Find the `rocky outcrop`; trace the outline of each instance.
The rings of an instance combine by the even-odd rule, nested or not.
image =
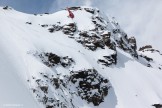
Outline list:
[[[162,104],[153,104],[155,105],[151,105],[154,106],[156,108],[162,108]]]
[[[148,49],[152,49],[152,46],[151,45],[147,45],[142,47],[141,48],[140,46],[139,51],[144,51],[146,49],[147,50]]]
[[[149,62],[153,61],[153,59],[144,55],[140,54],[142,55],[138,55],[143,58]]]
[[[68,7],[69,10],[81,10],[83,8],[79,7]]]
[[[58,77],[61,75],[57,74],[58,75],[48,73],[40,72],[40,77],[33,76],[31,80],[28,80],[29,84],[31,82],[35,83],[36,86],[32,88],[32,91],[38,101],[42,103],[46,108],[73,108],[77,107],[72,103],[73,99],[72,98],[74,95],[81,98],[82,99],[87,101],[87,103],[93,103],[94,106],[98,106],[101,104],[100,103],[104,102],[104,98],[108,95],[108,92],[110,88],[111,87],[108,79],[106,79],[101,75],[94,68],[92,69],[86,69],[75,71],[71,71],[69,70],[70,75],[62,75],[61,74],[62,78]],[[68,68],[74,63],[74,59],[67,57],[69,56],[62,57],[57,55],[53,53],[39,53],[37,52],[32,54],[40,60],[47,66],[51,68],[55,68],[57,66],[61,66],[64,68]],[[63,96],[61,101],[56,98],[56,94],[55,95],[51,95],[52,91],[55,90],[59,92],[58,96],[59,95]],[[68,98],[63,97],[68,94]],[[75,88],[76,89],[72,89],[71,87]]]
[[[33,93],[38,101],[42,103],[45,107],[46,108],[68,108],[68,104],[65,101],[57,99],[57,97],[53,94],[51,94],[53,89],[57,90],[58,89],[62,89],[64,88],[62,82],[60,82],[60,79],[54,77],[54,75],[44,74],[46,73],[40,73],[40,74],[42,78],[40,79],[35,78],[34,80],[36,83],[36,87],[32,88]],[[64,92],[59,92],[62,93]],[[64,94],[59,94],[62,95]],[[69,108],[71,108],[70,106]]]
[[[55,54],[51,53],[44,53],[44,52],[39,54],[38,52],[34,54],[34,56],[41,60],[45,65],[49,67],[53,67],[57,65],[62,65],[60,66],[66,67],[70,66],[75,63],[73,59],[67,56],[63,57],[61,57]]]
[[[115,54],[111,54],[110,56],[103,56],[103,59],[98,59],[98,63],[102,64],[103,65],[108,67],[112,65],[113,64],[117,64],[117,53],[113,53]]]
[[[128,38],[126,34],[125,35],[125,36],[119,38],[121,39],[117,40],[116,40],[120,48],[129,53],[134,57],[138,58],[138,55],[136,49],[137,49],[136,40],[134,37]],[[122,34],[124,34],[123,32]]]
[[[31,25],[33,23],[29,22],[27,22],[25,23]]]
[[[32,89],[33,94],[35,95],[39,102],[40,102],[47,108],[78,108],[72,102],[73,99],[71,98],[75,95],[78,96],[82,99],[87,101],[87,103],[93,103],[95,107],[96,106],[100,105],[100,103],[104,102],[104,98],[108,95],[108,92],[110,88],[109,80],[100,75],[95,69],[85,69],[87,70],[71,71],[69,76],[65,75],[63,79],[61,79],[55,75],[51,75],[46,73],[40,73],[41,77],[41,79],[38,79],[35,77],[31,80],[35,82],[37,86],[33,88]],[[62,100],[58,100],[55,95],[51,94],[53,89],[57,90],[60,93],[56,95],[66,96],[68,92],[68,94],[69,98],[62,97]],[[72,86],[76,88],[77,89],[71,89]]]
[[[94,14],[95,12],[95,10],[91,8],[84,8],[84,10],[90,13]]]
[[[108,84],[109,83],[108,79],[106,79],[100,75],[98,73],[95,69],[87,69],[88,70],[71,71],[72,75],[70,77],[70,81],[74,84],[78,84],[80,85],[76,85],[77,90],[78,94],[81,98],[85,100],[89,103],[91,102],[96,106],[97,106],[102,102],[104,102],[104,97],[107,96],[108,92],[108,91],[110,87]]]
[[[135,37],[131,37],[128,39],[128,43],[132,46],[131,47],[135,52],[137,49],[136,41]]]
[[[12,10],[12,8],[8,6],[3,7],[4,10]]]
[[[98,48],[104,49],[105,45],[103,41],[98,35],[99,34],[94,33],[96,32],[92,32],[88,31],[90,32],[86,31],[80,31],[79,35],[81,36],[77,38],[76,37],[77,42],[82,44],[82,45],[90,50],[94,51]]]
[[[144,46],[139,48],[139,51],[145,52],[146,51],[150,51],[152,53],[157,52],[161,55],[162,55],[159,50],[154,49],[151,45],[146,45]]]
[[[62,30],[64,34],[68,35],[72,35],[73,36],[75,31],[77,30],[76,24],[74,23],[70,23],[66,25],[64,25]]]
[[[53,26],[48,29],[50,33],[51,33],[62,30],[63,27],[58,25],[51,25]],[[40,25],[43,27],[48,27],[48,25]]]

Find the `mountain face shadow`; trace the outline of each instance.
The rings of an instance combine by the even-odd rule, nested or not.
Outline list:
[[[126,55],[125,55],[122,53],[118,51],[117,54],[117,63],[116,67],[119,68],[125,68],[125,63],[129,61],[130,61],[134,60],[130,57]],[[131,56],[131,55],[130,54],[130,56]]]
[[[113,87],[111,87],[109,93],[108,97],[109,97],[107,101],[108,101],[107,104],[108,104],[107,107],[110,108],[116,108],[117,102],[117,96],[116,95]]]

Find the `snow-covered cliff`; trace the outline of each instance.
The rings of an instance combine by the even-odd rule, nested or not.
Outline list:
[[[106,16],[96,8],[86,7],[71,7],[70,9],[75,15],[74,19],[68,18],[68,11],[64,10],[51,14],[31,15],[18,12],[9,7],[0,7],[0,19],[1,23],[0,28],[0,87],[1,85],[0,94],[0,105],[2,108],[8,105],[16,105],[20,107],[31,108],[96,108],[152,108],[160,106],[162,103],[162,88],[161,84],[162,80],[162,55],[159,51],[152,48],[152,46],[148,45],[142,47],[138,50],[137,48],[136,39],[127,35],[120,27],[118,23],[114,18],[110,18]]]

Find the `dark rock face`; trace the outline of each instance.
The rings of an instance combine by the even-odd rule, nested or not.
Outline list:
[[[70,23],[68,24],[63,26],[63,30],[62,30],[64,34],[69,35],[74,35],[74,31],[75,32],[77,28],[76,29],[76,24],[74,23]]]
[[[105,32],[101,34],[102,38],[104,43],[108,48],[113,50],[116,51],[116,46],[115,42],[114,42],[110,39],[111,33],[112,32]]]
[[[57,31],[61,31],[65,34],[68,35],[73,36],[77,29],[77,27],[75,23],[70,23],[65,25],[61,25],[59,21],[58,24],[49,25],[47,24],[42,24],[41,27],[48,28],[48,31],[51,33],[53,33]]]
[[[99,60],[95,62],[101,63],[102,65],[109,66],[117,63],[117,53],[116,48],[117,44],[119,44],[118,46],[123,49],[128,51],[132,53],[132,55],[137,56],[136,49],[136,42],[135,38],[131,38],[128,40],[129,39],[125,36],[125,38],[121,38],[121,41],[116,42],[113,40],[112,39],[112,35],[119,33],[123,34],[122,35],[127,35],[123,33],[125,32],[120,31],[120,29],[115,30],[115,29],[112,31],[108,31],[107,26],[108,22],[105,22],[104,18],[102,16],[98,15],[99,11],[100,10],[89,8],[83,8],[83,9],[79,7],[71,7],[70,10],[84,10],[92,14],[92,16],[91,20],[94,25],[95,29],[91,30],[87,30],[83,31],[77,30],[77,24],[75,23],[70,23],[62,26],[59,22],[58,25],[52,25],[52,26],[44,24],[45,25],[40,25],[43,27],[48,27],[49,32],[54,33],[52,32],[61,31],[65,34],[69,36],[68,37],[73,39],[77,41],[77,42],[81,44],[87,49],[92,51],[96,51],[98,49],[110,49],[114,51],[114,52],[115,53],[111,54],[104,55],[102,59],[97,59]],[[75,33],[79,35],[80,36],[75,37],[74,35]],[[123,41],[123,39],[127,40],[127,42]],[[128,44],[132,44],[130,45],[126,45]],[[62,65],[64,65],[63,62]],[[132,47],[127,47],[130,46]],[[128,42],[129,40],[129,43]]]
[[[43,63],[49,67],[55,66],[56,65],[60,63],[60,60],[61,58],[55,54],[51,53],[43,53],[38,56],[42,59]]]
[[[103,78],[102,76],[98,74],[98,72],[94,69],[88,69],[86,70],[74,71],[70,72],[73,74],[70,76],[70,80],[73,84],[77,83],[80,85],[77,85],[77,90],[79,91],[77,91],[79,95],[82,99],[86,100],[90,103],[91,102],[96,106],[97,106],[102,102],[104,101],[104,97],[107,96],[108,92],[108,88],[109,90],[110,86],[108,86],[108,80]],[[91,92],[93,91],[95,90],[95,92]]]
[[[46,106],[46,108],[55,108],[52,106]]]
[[[138,55],[136,50],[137,48],[136,43],[136,39],[134,37],[128,38],[126,34],[125,35],[125,36],[121,37],[118,41],[117,39],[117,42],[120,48],[129,53],[134,57],[138,58]],[[121,34],[122,34],[124,35],[125,34],[123,32],[122,31]]]
[[[3,7],[4,10],[11,10],[12,8],[8,6]]]
[[[151,105],[154,106],[156,108],[162,108],[162,104],[153,104],[155,105]]]
[[[44,27],[48,27],[50,25],[44,24],[40,26]]]
[[[138,55],[141,57],[145,59],[149,62],[153,61],[153,59],[144,55]]]
[[[49,67],[54,67],[52,66],[60,65],[64,67],[66,67],[71,66],[74,62],[74,60],[73,59],[68,57],[69,56],[61,57],[55,54],[51,53],[42,53],[40,54],[34,54],[34,56],[39,57],[44,64]]]
[[[48,86],[40,86],[40,89],[45,93],[47,93],[48,89]]]
[[[81,7],[70,7],[67,9],[72,10],[81,10]]]
[[[57,75],[46,73],[40,72],[40,77],[38,78],[33,76],[31,81],[29,79],[28,82],[34,82],[37,85],[33,88],[32,89],[33,93],[38,101],[45,105],[46,108],[73,108],[77,107],[73,104],[72,100],[73,102],[72,96],[78,96],[82,99],[87,101],[87,103],[93,103],[95,107],[100,105],[100,103],[104,102],[104,98],[108,95],[108,91],[110,88],[110,84],[108,79],[106,79],[97,72],[97,70],[93,69],[85,69],[83,70],[75,71],[71,71],[69,70],[70,75],[66,75],[62,76],[64,78],[60,78],[58,74]],[[69,56],[62,57],[57,55],[53,53],[38,53],[38,52],[33,54],[34,56],[38,58],[47,66],[51,68],[53,68],[56,66],[62,66],[63,68],[67,68],[73,64],[74,60],[73,59],[68,57]],[[53,90],[56,90],[60,93],[56,95],[62,95],[63,100],[57,100],[56,96],[51,94]],[[69,91],[68,94],[71,98],[63,98],[66,94],[67,96],[67,91]],[[71,87],[75,87],[75,91],[73,88],[71,91]]]
[[[105,45],[102,39],[102,38],[99,37],[98,34],[94,33],[94,32],[80,31],[79,35],[81,36],[78,38],[76,38],[77,42],[81,44],[85,47],[89,49],[90,50],[94,51],[98,48],[104,49],[105,47]]]
[[[32,88],[33,94],[35,95],[39,102],[40,102],[46,106],[46,108],[75,108],[77,107],[73,105],[72,100],[74,99],[70,98],[65,99],[67,98],[61,97],[66,101],[58,100],[56,99],[55,95],[51,95],[52,90],[54,89],[58,91],[59,93],[58,95],[64,96],[66,94],[67,96],[67,90],[69,91],[68,94],[71,98],[73,94],[74,95],[78,96],[89,103],[93,103],[95,107],[96,106],[100,105],[100,103],[104,102],[104,98],[108,95],[108,91],[110,88],[109,80],[104,78],[104,77],[99,74],[98,73],[95,69],[85,69],[87,70],[71,71],[69,76],[65,75],[63,79],[59,79],[61,78],[54,76],[56,75],[52,75],[45,73],[40,73],[41,77],[41,79],[37,79],[36,77],[32,77],[34,78],[33,80],[36,84],[37,86],[34,88]],[[75,87],[76,89],[71,91],[71,88],[69,87]],[[70,103],[70,107],[69,105]]]
[[[29,22],[27,22],[25,23],[31,25],[33,23]]]
[[[159,50],[154,49],[151,45],[145,45],[145,46],[139,48],[139,50],[141,52],[141,54],[139,54],[139,58],[141,59],[141,58],[144,58],[145,59],[145,62],[147,62],[147,65],[146,65],[147,67],[151,67],[151,68],[153,67],[153,68],[156,68],[160,70],[162,69],[162,66],[161,63],[157,63],[158,66],[156,67],[156,66],[153,66],[154,63],[154,59],[153,59],[154,57],[152,56],[152,58],[151,57],[149,57],[149,55],[146,56],[145,53],[146,52],[151,54],[151,53],[156,53],[156,54],[162,55],[161,52]],[[144,53],[142,54],[142,53]],[[145,64],[146,64],[146,63]]]
[[[53,83],[53,87],[54,85],[57,90],[60,86],[60,79],[58,78],[53,78],[51,80],[50,78],[52,85]]]
[[[95,12],[95,10],[90,8],[83,8],[88,12],[94,14]]]
[[[132,49],[135,51],[137,50],[136,40],[135,37],[132,37],[128,39],[128,43],[130,44]]]
[[[50,13],[43,13],[48,15]]]
[[[95,26],[95,31],[99,31],[106,30],[107,26],[106,28],[106,24],[104,24],[104,19],[100,16],[96,15],[98,16],[94,15],[92,18],[92,22]],[[99,13],[98,11],[97,13]]]
[[[55,33],[53,32],[59,31],[63,29],[63,26],[59,23],[61,22],[57,22],[57,24],[50,24],[52,25],[46,24],[38,24],[42,27],[45,28],[47,28],[50,33]]]
[[[147,45],[142,47],[141,48],[140,46],[139,51],[144,51],[146,49],[147,50],[148,49],[152,49],[152,46],[151,45]]]
[[[121,29],[113,29],[113,32],[114,34],[121,33],[120,30]]]
[[[103,59],[100,59],[97,61],[103,65],[107,66],[108,67],[113,64],[116,64],[117,62],[117,53],[115,53],[109,56],[103,56]]]
[[[50,33],[51,33],[62,30],[63,27],[58,25],[51,25],[53,26],[48,29]],[[48,27],[48,25],[40,25],[43,27]]]
[[[64,101],[59,100],[52,94],[51,94],[53,89],[58,90],[58,91],[63,89],[65,84],[64,85],[62,81],[61,83],[61,79],[54,77],[54,75],[50,75],[45,73],[40,73],[40,74],[42,78],[40,79],[35,78],[34,80],[35,80],[37,86],[34,88],[32,88],[33,92],[33,93],[38,101],[42,103],[46,108],[68,108],[68,107],[67,103],[63,102]],[[61,92],[60,92],[61,94],[63,93]]]
[[[153,59],[145,55],[141,54],[138,56],[139,63],[140,62],[144,65],[148,67],[152,67],[151,63],[153,60]]]
[[[82,44],[82,45],[90,50],[94,51],[98,48],[105,49],[105,47],[107,47],[113,50],[116,50],[116,46],[114,42],[110,39],[111,33],[110,31],[107,31],[106,26],[104,23],[103,18],[100,16],[95,16],[95,14],[92,18],[92,23],[94,23],[95,28],[94,30],[84,31],[79,31],[79,33],[80,37],[76,39],[77,41],[78,42]]]
[[[157,52],[161,55],[162,55],[159,50],[154,49],[151,45],[147,45],[142,47],[141,48],[140,46],[139,51],[145,52],[146,51],[150,51],[152,53]]]

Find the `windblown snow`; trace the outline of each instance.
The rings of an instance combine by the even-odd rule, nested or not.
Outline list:
[[[0,7],[0,88],[0,108],[10,107],[35,108],[162,108],[162,88],[161,84],[162,80],[162,54],[150,45],[143,46],[137,49],[136,39],[134,37],[128,36],[120,27],[118,23],[114,18],[110,18],[106,16],[96,8],[86,7],[71,7],[70,9],[75,15],[74,19],[68,18],[68,11],[64,10],[51,14],[44,14],[32,15],[19,12],[9,7]]]

